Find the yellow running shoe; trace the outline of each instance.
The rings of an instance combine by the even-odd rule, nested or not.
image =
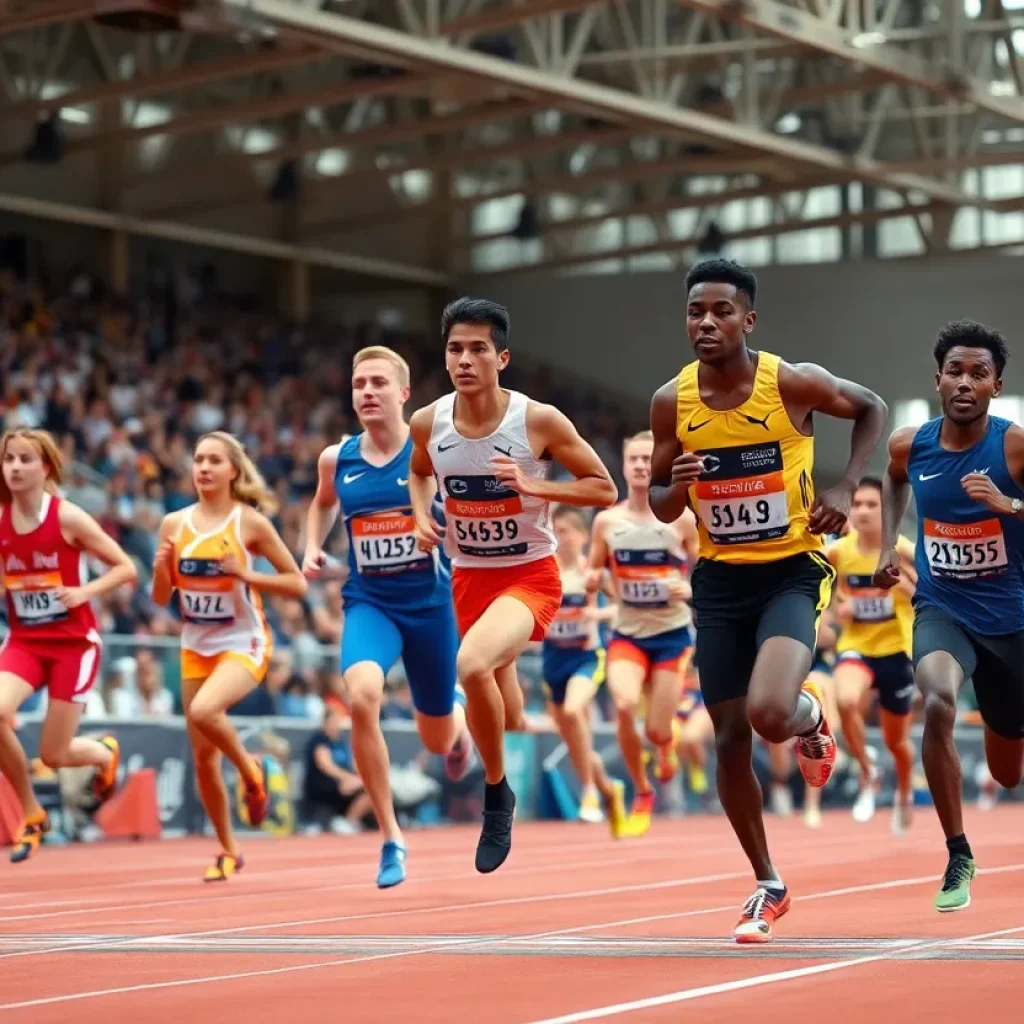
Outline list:
[[[611,795],[607,802],[607,818],[612,838],[617,839],[622,837],[627,818],[625,799],[625,785],[621,780],[615,779],[611,781]]]
[[[114,794],[117,782],[117,774],[120,757],[120,750],[118,740],[112,735],[104,735],[98,741],[111,752],[111,760],[109,766],[105,769],[98,769],[94,781],[94,792],[97,800],[101,803],[107,802]]]
[[[239,872],[244,866],[244,858],[240,855],[233,855],[223,851],[217,857],[214,864],[205,871],[203,878],[204,882],[226,881]]]
[[[655,798],[653,790],[646,793],[635,795],[632,810],[626,822],[622,832],[623,837],[636,838],[644,835],[650,830]]]

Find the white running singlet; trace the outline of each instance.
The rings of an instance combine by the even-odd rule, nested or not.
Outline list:
[[[485,438],[469,439],[457,432],[454,423],[455,391],[437,402],[428,450],[444,505],[447,528],[445,547],[454,568],[499,568],[526,564],[553,555],[557,545],[551,524],[549,501],[521,495],[495,478],[491,460],[502,455],[515,459],[524,475],[546,480],[552,463],[535,457],[529,443],[526,420],[529,399],[521,393],[508,390],[509,404],[505,415],[495,431]]]

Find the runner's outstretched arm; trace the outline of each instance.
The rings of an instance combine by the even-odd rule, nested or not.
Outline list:
[[[910,500],[911,490],[907,466],[916,428],[901,428],[891,435],[888,445],[889,458],[886,471],[883,475],[882,508],[882,553],[874,578],[875,585],[889,589],[899,582],[901,570],[901,557],[896,547],[899,530]]]
[[[618,493],[610,474],[590,444],[582,438],[570,420],[553,406],[531,402],[527,414],[527,427],[532,442],[542,447],[544,456],[560,463],[574,476],[572,480],[544,480],[524,474],[516,460],[509,457],[497,457],[492,460],[495,476],[521,494],[557,503],[583,507],[609,507],[617,501]]]
[[[434,409],[432,405],[414,413],[410,419],[410,435],[413,442],[413,448],[410,457],[409,495],[415,521],[417,540],[422,550],[431,550],[443,541],[446,529],[432,515],[432,504],[437,493],[437,484],[432,463],[427,446],[433,425]]]

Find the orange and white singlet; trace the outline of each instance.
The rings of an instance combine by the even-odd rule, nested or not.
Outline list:
[[[648,638],[689,626],[693,618],[687,602],[672,598],[670,587],[672,581],[681,579],[686,566],[686,555],[675,529],[654,519],[638,521],[622,509],[613,511],[606,528],[606,541],[609,553],[610,570],[618,597],[616,619],[614,625],[616,633],[639,639]]]
[[[202,533],[194,524],[195,504],[185,511],[174,544],[173,582],[178,592],[183,625],[181,638],[183,679],[208,674],[222,655],[228,655],[240,660],[261,680],[266,671],[272,649],[272,637],[259,593],[238,579],[221,573],[219,561],[233,553],[245,567],[252,568],[253,560],[242,539],[241,524],[243,506],[238,504],[220,526]]]

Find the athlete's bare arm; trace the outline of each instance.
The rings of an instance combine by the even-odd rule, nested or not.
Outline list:
[[[173,540],[180,528],[183,510],[166,515],[161,522],[158,533],[156,553],[154,559],[151,587],[151,597],[155,604],[162,607],[168,603],[173,592],[172,567],[174,554],[173,549]]]
[[[897,584],[901,576],[901,558],[896,546],[899,529],[909,503],[911,491],[908,467],[911,449],[918,428],[909,427],[899,429],[891,435],[888,445],[888,463],[882,479],[882,553],[878,567],[873,577],[874,585],[888,589]]]
[[[59,524],[65,540],[101,561],[109,567],[103,575],[79,587],[59,588],[58,598],[70,609],[114,590],[127,583],[135,583],[138,578],[138,570],[131,558],[99,525],[89,514],[79,507],[65,500],[59,506]]]
[[[1003,494],[986,474],[972,473],[966,475],[961,482],[967,494],[973,499],[980,502],[998,514],[1024,519],[1024,509],[1014,513],[1010,498]],[[1024,487],[1024,429],[1016,425],[1012,425],[1007,429],[1004,439],[1004,450],[1008,471],[1019,486]]]
[[[688,487],[695,482],[701,471],[701,459],[695,454],[684,451],[677,435],[677,380],[673,379],[661,387],[652,398],[650,421],[654,442],[651,465],[651,481],[649,489],[649,504],[656,517],[663,523],[675,523],[688,507]]]
[[[572,480],[546,480],[526,475],[513,457],[498,456],[491,461],[497,479],[515,489],[518,493],[556,503],[584,507],[609,507],[618,500],[618,492],[610,474],[590,444],[582,438],[570,420],[553,406],[531,401],[527,407],[526,422],[530,445],[539,457],[554,459],[573,475]]]
[[[443,541],[445,530],[433,516],[431,507],[437,492],[437,484],[428,446],[433,427],[436,402],[415,412],[410,419],[410,434],[413,444],[410,460],[409,493],[414,517],[417,542],[421,550],[430,551]]]
[[[308,578],[317,578],[326,562],[322,544],[332,528],[340,510],[340,504],[336,489],[335,476],[340,444],[334,444],[324,449],[318,460],[318,477],[317,488],[307,513],[305,549],[302,570]]]
[[[300,598],[306,595],[308,584],[295,559],[269,520],[255,509],[244,505],[241,518],[241,532],[247,551],[265,557],[275,569],[275,573],[261,573],[246,567],[236,555],[230,554],[221,560],[220,567],[225,574],[234,576],[260,592],[285,597]]]
[[[596,594],[602,587],[604,580],[604,576],[609,557],[609,550],[606,538],[606,533],[613,513],[609,511],[602,511],[595,516],[592,526],[592,533],[590,549],[588,557],[588,566],[585,578],[587,592]]]
[[[808,529],[817,534],[838,532],[846,521],[854,493],[877,450],[887,418],[888,408],[879,396],[861,385],[835,376],[817,364],[805,363],[792,365],[782,362],[778,378],[780,394],[793,423],[798,429],[806,431],[812,414],[817,412],[841,419],[854,420],[850,455],[841,482],[819,496],[812,510]]]
[[[695,563],[698,553],[699,539],[695,514],[688,508],[673,526],[690,566]],[[691,583],[680,575],[680,586],[673,589],[673,597],[685,601],[691,600],[692,595]]]

